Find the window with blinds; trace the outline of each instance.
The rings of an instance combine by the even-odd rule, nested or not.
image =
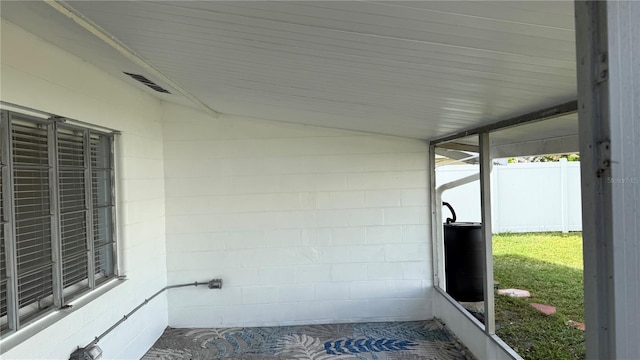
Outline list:
[[[115,275],[114,198],[113,134],[101,132],[94,129],[69,124],[59,119],[43,119],[3,110],[0,125],[0,332],[4,334],[17,330],[32,321],[51,311],[62,307],[75,298],[97,287]]]

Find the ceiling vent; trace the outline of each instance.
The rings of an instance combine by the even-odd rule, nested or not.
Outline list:
[[[171,93],[167,90],[158,85],[144,76],[142,75],[124,72],[127,75],[148,87],[158,92],[163,93],[169,94]]]

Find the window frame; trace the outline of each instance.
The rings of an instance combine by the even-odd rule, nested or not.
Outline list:
[[[4,238],[5,274],[0,274],[0,286],[5,286],[6,314],[0,318],[0,338],[4,338],[43,318],[58,310],[67,308],[70,303],[105,286],[112,279],[119,278],[118,263],[118,249],[116,215],[116,187],[115,144],[117,131],[105,131],[96,126],[75,120],[55,116],[39,117],[21,112],[2,108],[0,115],[0,168],[1,174],[0,189],[2,190],[0,220]],[[46,150],[48,173],[47,179],[50,208],[49,216],[50,220],[52,294],[19,307],[20,292],[18,285],[20,274],[17,267],[18,259],[17,247],[15,178],[16,170],[13,163],[14,153],[12,124],[16,121],[39,125],[46,129]],[[73,212],[83,212],[84,250],[80,250],[67,265],[63,256],[62,215],[60,200],[64,195],[60,192],[61,167],[65,171],[66,167],[62,165],[59,150],[59,140],[61,136],[68,136],[68,132],[82,135],[82,148],[80,152],[83,160],[83,166],[72,169],[78,174],[82,173],[82,188],[78,185],[73,189],[75,194],[83,194],[84,208]],[[104,219],[101,223],[108,235],[103,243],[97,246],[94,235],[97,230],[94,223],[94,216],[99,209],[104,209]],[[64,271],[79,265],[86,270],[86,276],[65,286]],[[106,273],[102,276],[97,275],[96,259],[98,255],[97,248],[104,248],[108,264]],[[104,191],[105,204],[100,205],[92,203],[100,190],[98,176],[93,176],[101,172],[104,177],[102,181],[102,191]],[[38,310],[40,301],[49,298],[50,305]],[[99,146],[104,146],[102,158],[98,158]],[[49,239],[45,238],[41,243],[47,243]],[[36,311],[26,309],[36,307]],[[94,170],[94,152],[96,165]],[[102,161],[103,167],[97,165]],[[23,318],[25,312],[29,313]]]

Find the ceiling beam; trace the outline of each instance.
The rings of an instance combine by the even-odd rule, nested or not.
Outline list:
[[[181,86],[176,82],[156,68],[115,37],[67,4],[62,1],[56,0],[45,0],[46,3],[59,12],[73,21],[117,51],[126,58],[141,67],[150,74],[173,88],[185,97],[209,113],[216,118],[220,117],[220,113],[206,104]]]
[[[551,119],[570,114],[576,113],[578,109],[577,104],[577,100],[573,100],[568,102],[547,108],[495,122],[491,124],[482,126],[432,140],[430,143],[435,145],[442,146],[441,143],[450,141],[485,132],[490,132],[515,126]]]

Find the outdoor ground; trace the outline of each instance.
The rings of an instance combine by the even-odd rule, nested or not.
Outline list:
[[[495,306],[497,334],[525,359],[545,360],[556,359],[585,359],[584,332],[568,325],[568,321],[584,322],[582,262],[582,240],[581,233],[528,233],[493,235],[494,277],[501,289],[511,288],[524,289],[531,292],[531,298],[513,298],[496,294]],[[537,303],[555,306],[557,312],[553,315],[544,315],[528,304]]]
[[[171,359],[286,360],[335,360],[339,359],[380,360],[469,360],[474,359],[442,323],[436,320],[428,321],[331,324],[317,325],[238,328],[181,329],[168,328],[145,355],[142,360]]]

